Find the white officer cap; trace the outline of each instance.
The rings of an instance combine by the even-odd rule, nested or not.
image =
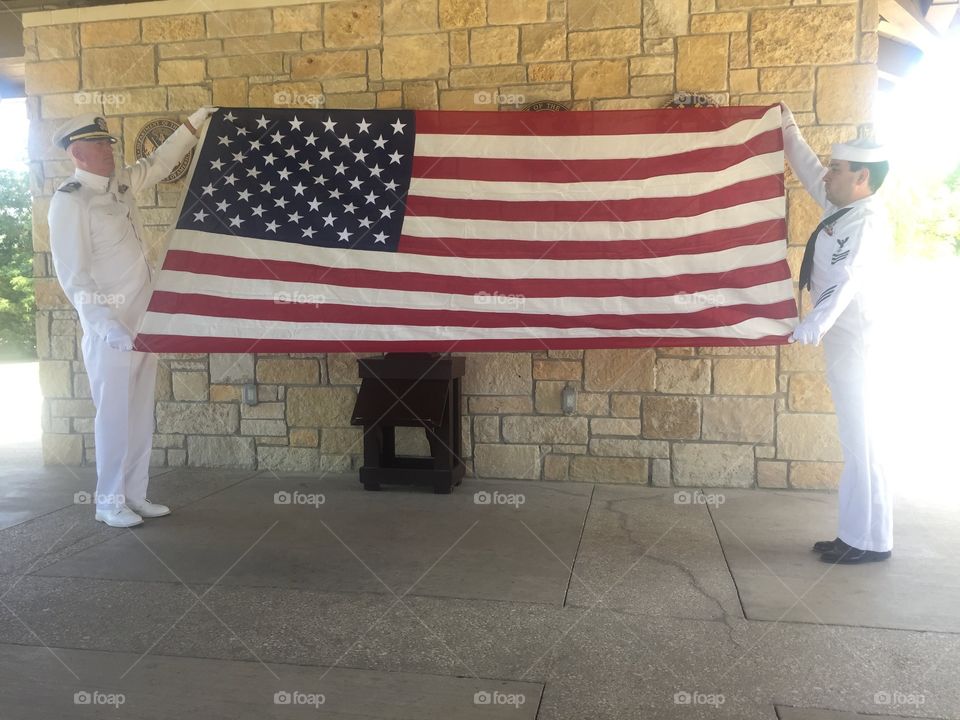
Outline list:
[[[80,140],[89,140],[106,139],[115,144],[118,140],[109,133],[105,119],[92,113],[87,113],[68,120],[54,133],[53,142],[65,150],[72,142]]]
[[[871,139],[865,138],[858,138],[845,143],[832,145],[831,160],[845,160],[854,162],[873,163],[888,160],[888,155],[886,147]]]

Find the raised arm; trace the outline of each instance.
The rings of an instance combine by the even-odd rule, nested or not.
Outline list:
[[[158,183],[170,174],[174,168],[197,142],[197,135],[206,120],[217,108],[206,106],[196,111],[162,144],[152,153],[126,168],[129,174],[131,190],[135,193]]]
[[[786,105],[781,103],[782,117],[782,126],[784,141],[784,151],[787,159],[792,169],[807,191],[823,208],[829,207],[822,180],[825,170],[816,154],[805,141],[790,110]]]

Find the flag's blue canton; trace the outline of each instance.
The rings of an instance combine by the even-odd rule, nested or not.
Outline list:
[[[177,227],[253,238],[301,243],[318,246],[388,251],[397,250],[411,174],[415,131],[413,111],[295,110],[224,108],[212,116]]]

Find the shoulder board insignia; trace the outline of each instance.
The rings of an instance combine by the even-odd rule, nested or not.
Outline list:
[[[81,183],[76,181],[71,181],[73,182],[68,182],[58,188],[58,191],[68,192],[73,192],[81,187]]]
[[[124,184],[120,184],[119,183],[118,188],[120,194],[124,194],[129,188],[129,186]]]

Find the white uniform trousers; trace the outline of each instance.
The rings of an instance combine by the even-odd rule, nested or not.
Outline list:
[[[141,502],[146,498],[154,422],[154,398],[157,364],[157,355],[137,352],[122,352],[110,348],[103,339],[91,332],[82,337],[82,350],[96,412],[94,429],[95,433],[97,480],[97,509],[108,510],[128,501]]]
[[[876,375],[877,364],[871,361],[871,352],[877,352],[862,337],[834,327],[823,338],[828,382],[835,406],[844,461],[839,490],[839,538],[849,545],[864,550],[883,552],[892,550],[892,505],[891,488],[884,470],[881,457],[883,446],[881,403]]]

